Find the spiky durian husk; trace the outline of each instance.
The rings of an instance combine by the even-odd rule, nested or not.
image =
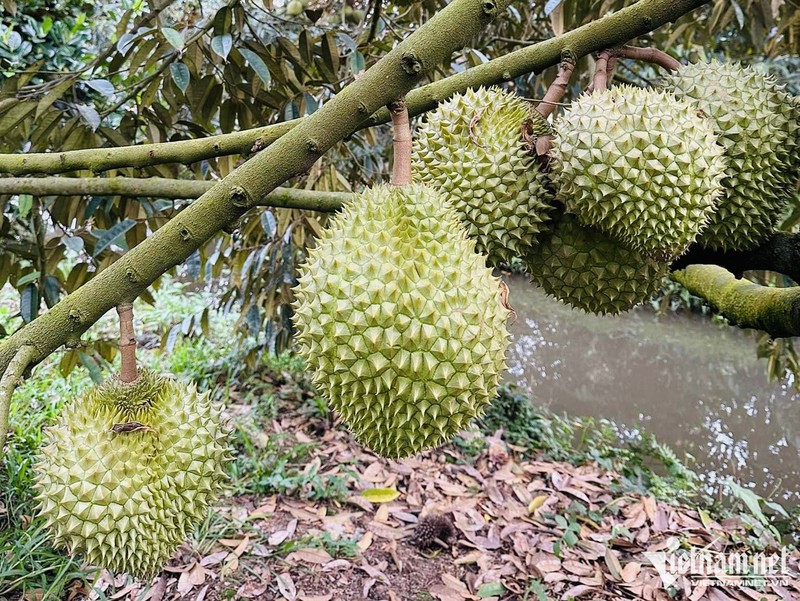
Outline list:
[[[72,553],[82,553],[88,563],[143,578],[151,577],[161,569],[195,526],[202,521],[222,479],[227,455],[226,433],[220,425],[220,409],[209,400],[208,394],[198,394],[195,387],[164,378],[142,369],[137,380],[129,385],[113,377],[66,406],[55,425],[47,430],[47,443],[37,461],[35,486],[40,512],[58,546],[64,546]]]
[[[574,213],[582,224],[605,232],[628,247],[659,259],[667,260],[684,252],[711,218],[722,189],[722,180],[726,164],[711,121],[698,115],[696,108],[688,102],[677,100],[672,94],[624,85],[582,96],[573,103],[556,125],[556,133],[551,154],[554,180],[568,212]]]
[[[442,443],[475,418],[495,394],[508,340],[505,322],[510,312],[503,306],[499,283],[484,263],[450,205],[438,192],[420,185],[393,187],[383,185],[365,191],[348,204],[324,232],[302,268],[295,300],[298,351],[314,371],[314,381],[360,442],[384,457],[404,457]]]
[[[668,266],[648,258],[636,251],[628,249],[602,232],[581,225],[575,216],[566,213],[557,218],[553,230],[526,257],[526,265],[534,281],[549,294],[573,307],[597,314],[615,314],[626,311],[649,299],[658,291],[662,278],[668,273]]]
[[[505,262],[522,255],[524,251],[546,227],[552,207],[552,194],[548,189],[547,179],[541,170],[536,159],[530,155],[522,139],[522,125],[528,119],[534,120],[533,132],[550,126],[524,100],[499,88],[481,88],[456,95],[428,114],[426,122],[419,128],[414,144],[412,164],[415,180],[440,190],[462,216],[470,235],[476,239],[478,250],[488,255],[490,265]]]
[[[788,198],[787,192],[792,160],[789,154],[797,152],[797,120],[792,115],[791,102],[772,77],[736,63],[713,62],[691,64],[665,77],[665,87],[680,98],[693,101],[698,109],[713,119],[728,160],[723,196],[718,203],[718,209],[699,241],[703,246],[724,250],[753,248],[770,236]]]

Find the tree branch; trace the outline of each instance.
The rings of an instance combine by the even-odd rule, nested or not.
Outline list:
[[[711,0],[641,0],[631,6],[558,37],[513,52],[455,75],[421,87],[406,94],[406,101],[410,116],[414,116],[435,108],[438,103],[465,89],[497,84],[533,72],[539,72],[558,63],[564,50],[568,50],[578,57],[619,45],[671,22]],[[221,156],[249,153],[255,147],[267,147],[289,131],[311,117],[306,117],[259,128],[193,140],[131,146],[49,153],[13,154],[0,155],[0,172],[13,175],[54,174],[86,169],[98,172],[116,168],[140,167],[168,163],[190,163]],[[388,109],[382,109],[362,122],[357,128],[367,127],[390,122]]]
[[[213,188],[219,182],[200,180],[182,180],[156,177],[146,178],[113,177],[107,178],[76,178],[53,176],[55,177],[7,178],[0,178],[0,195],[29,194],[40,196],[117,196],[174,199],[191,199],[198,198]],[[335,211],[351,198],[352,194],[345,192],[331,192],[279,187],[255,204],[257,205],[281,208],[303,209],[327,212]]]
[[[510,0],[454,0],[312,115],[305,119],[277,142],[242,165],[147,239],[122,256],[119,260],[0,344],[0,369],[4,371],[21,346],[30,345],[35,349],[31,362],[39,362],[63,344],[78,344],[80,336],[112,307],[130,302],[166,271],[182,262],[217,232],[259,203],[280,184],[308,169],[326,151],[356,130],[364,118],[407,92],[426,71],[450,59],[452,52],[466,44],[494,17],[505,12]]]
[[[721,267],[713,265],[692,265],[684,269],[672,273],[672,278],[684,286],[692,293],[704,298],[722,314],[731,321],[742,328],[753,328],[762,330],[774,337],[788,337],[800,335],[800,287],[782,288],[771,288],[736,278],[733,274]]]
[[[675,71],[681,68],[681,63],[676,59],[662,51],[656,48],[650,47],[646,48],[626,45],[616,51],[615,54],[617,57],[638,60],[657,65],[668,71]]]
[[[717,251],[694,245],[682,256],[677,259],[672,265],[671,269],[678,270],[692,264],[714,264],[725,268],[734,274],[737,278],[741,278],[745,271],[756,270],[764,270],[776,272],[787,276],[796,282],[800,284],[800,234],[794,233],[776,232],[771,238],[757,248],[745,251]]]
[[[0,453],[2,453],[8,430],[11,398],[14,390],[21,379],[25,370],[34,358],[35,350],[32,346],[21,346],[16,352],[9,363],[0,381]]]

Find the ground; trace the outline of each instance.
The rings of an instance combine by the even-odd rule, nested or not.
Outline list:
[[[211,526],[201,542],[184,546],[155,589],[141,597],[144,585],[128,585],[103,576],[109,599],[222,599],[241,598],[310,601],[395,600],[560,599],[670,599],[655,569],[643,553],[668,550],[675,545],[726,551],[738,550],[753,534],[739,518],[717,521],[705,512],[641,495],[611,493],[619,476],[592,465],[581,466],[524,459],[525,449],[507,444],[499,431],[480,445],[452,445],[402,461],[382,460],[359,445],[343,428],[331,427],[326,418],[309,411],[305,390],[272,374],[265,377],[277,386],[277,405],[270,433],[260,440],[267,447],[279,440],[279,448],[265,448],[262,452],[282,454],[299,445],[307,445],[303,469],[293,476],[283,494],[231,494],[217,508],[219,531]],[[764,595],[752,588],[695,585],[691,577],[682,577],[673,588],[673,598],[704,600],[800,599],[799,553],[793,552],[789,564],[794,575],[790,583],[766,585]],[[455,536],[424,551],[412,540],[416,523],[425,515],[443,515],[453,524]],[[236,403],[229,405],[234,422],[259,412],[258,404]],[[390,500],[371,503],[370,489]]]

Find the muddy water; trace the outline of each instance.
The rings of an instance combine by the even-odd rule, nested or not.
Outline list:
[[[778,383],[768,381],[764,364],[756,358],[752,335],[739,329],[716,325],[707,319],[672,315],[658,316],[645,309],[614,317],[599,317],[575,311],[553,300],[522,278],[510,278],[511,302],[519,317],[511,327],[513,339],[509,356],[508,380],[517,382],[538,403],[558,412],[607,418],[624,425],[623,435],[636,437],[641,428],[654,434],[680,454],[687,453],[695,459],[688,463],[704,477],[710,488],[732,475],[742,482],[753,483],[758,491],[792,503],[800,500],[800,395],[790,382]]]

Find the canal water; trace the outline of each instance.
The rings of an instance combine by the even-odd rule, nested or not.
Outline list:
[[[800,501],[800,395],[790,379],[782,383],[768,380],[764,363],[756,357],[753,333],[713,323],[709,318],[681,315],[657,315],[645,307],[613,318],[588,315],[555,301],[522,277],[510,277],[510,300],[519,318],[511,326],[513,340],[509,354],[507,380],[518,383],[537,403],[560,413],[611,419],[623,426],[622,435],[636,437],[641,430],[654,433],[658,439],[672,447],[679,456],[692,455],[688,462],[704,479],[712,492],[731,475],[744,484],[753,484],[758,493],[791,503]]]

